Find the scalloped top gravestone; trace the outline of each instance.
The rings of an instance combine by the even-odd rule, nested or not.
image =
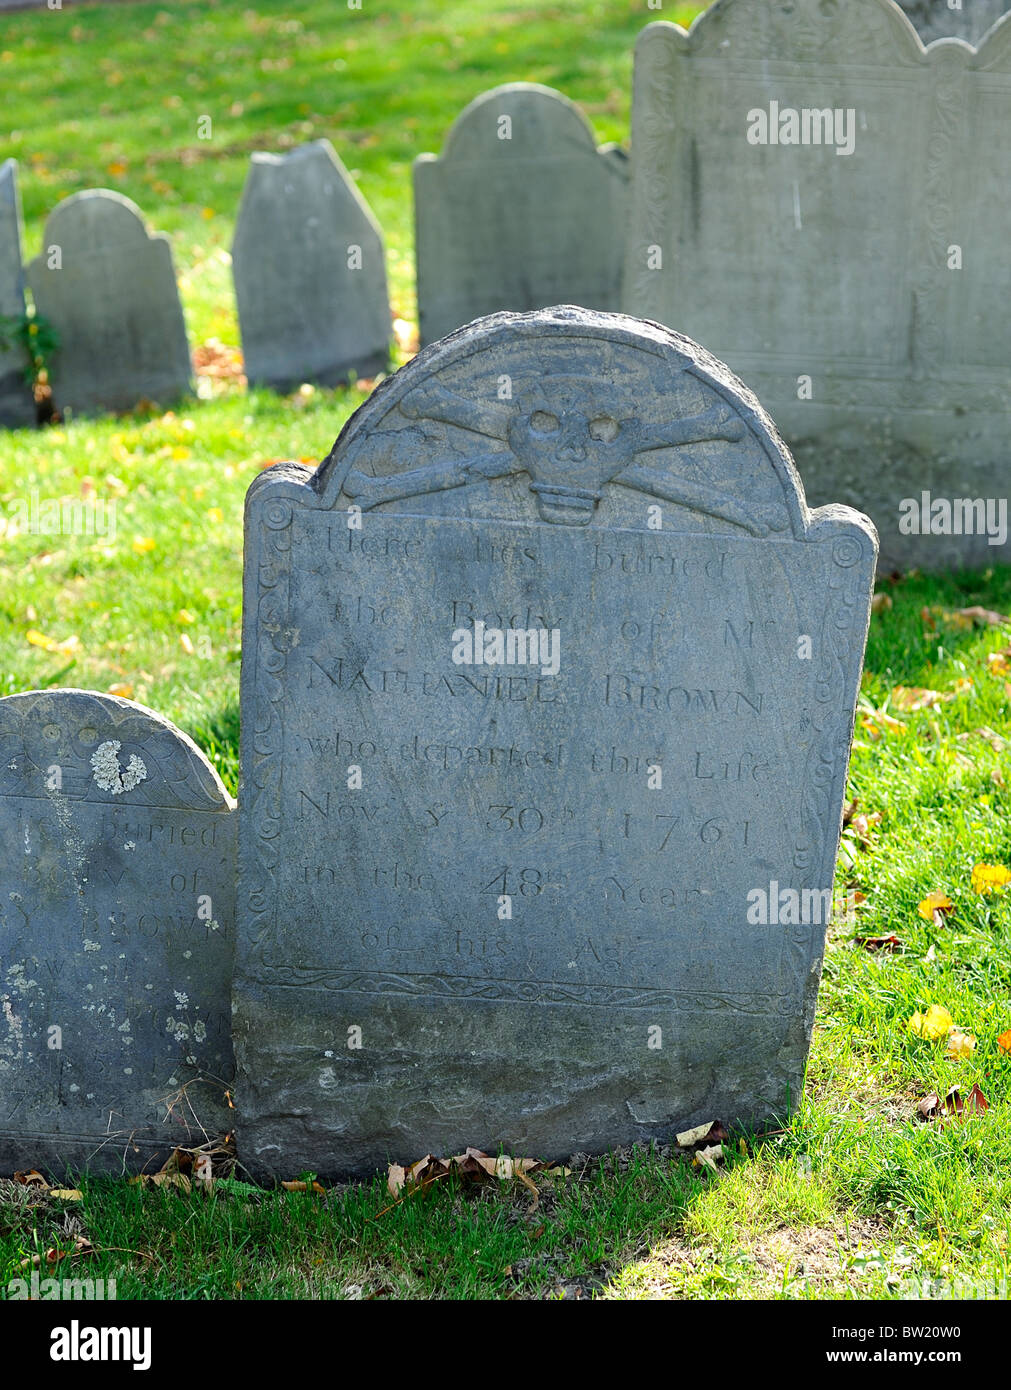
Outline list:
[[[535,84],[514,82],[488,91],[467,106],[449,130],[441,156],[421,155],[414,164],[419,325],[422,344],[432,342],[477,317],[500,310],[532,310],[563,302],[607,311],[620,308],[622,252],[627,211],[628,171],[626,154],[613,144],[597,148],[591,126],[578,107],[556,90]]]
[[[387,367],[391,329],[383,236],[374,215],[328,140],[317,140],[282,156],[264,153],[253,154],[240,205],[232,253],[234,279],[246,373],[249,382],[288,391],[307,381],[336,385],[353,375],[366,378]]]
[[[38,312],[50,321],[60,338],[50,375],[56,408],[88,412],[129,410],[143,400],[166,404],[186,393],[192,383],[188,342],[168,236],[148,233],[137,204],[116,192],[100,189],[76,193],[59,204],[46,220],[42,252],[28,265],[28,280]]]
[[[1007,0],[958,0],[954,6],[947,0],[897,0],[901,7],[916,29],[925,44],[947,37],[959,38],[974,45],[978,44],[985,34],[1008,10]]]
[[[240,1151],[253,1170],[344,1173],[468,1145],[547,1157],[655,1137],[710,1120],[757,1122],[785,1112],[801,1091],[818,981],[875,561],[875,534],[867,519],[838,505],[810,512],[790,457],[754,395],[697,344],[650,323],[568,307],[482,319],[419,354],[354,414],[319,470],[282,463],[253,481],[246,507],[239,929],[235,987]]]
[[[681,328],[713,348],[758,393],[790,443],[812,500],[840,499],[868,511],[878,527],[884,569],[1011,563],[1007,514],[1011,451],[1011,214],[1007,131],[1011,120],[1011,19],[1000,22],[977,52],[957,42],[922,47],[909,21],[891,0],[719,0],[686,31],[666,22],[648,25],[637,42],[633,118],[634,177],[624,307]]]
[[[9,159],[0,164],[0,426],[19,427],[35,423],[36,415],[31,391],[26,382],[24,352],[16,345],[5,341],[4,330],[13,326],[4,324],[2,320],[21,321],[25,312],[21,253],[22,225],[16,161]]]
[[[234,805],[207,759],[184,733],[148,709],[124,699],[78,690],[17,694],[0,700],[0,1051],[0,1172],[24,1167],[157,1168],[176,1145],[194,1145],[233,1128],[224,1091],[233,1074],[230,1004],[236,850]]]

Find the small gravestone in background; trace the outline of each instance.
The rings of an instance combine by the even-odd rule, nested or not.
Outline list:
[[[335,385],[354,375],[368,378],[387,366],[391,333],[383,235],[374,216],[329,142],[321,139],[282,156],[254,153],[240,205],[232,251],[233,271],[246,374],[250,385],[266,385],[285,392],[306,381]]]
[[[423,352],[356,413],[317,472],[288,462],[261,473],[247,496],[242,683],[241,883],[235,993],[240,1152],[253,1171],[345,1173],[467,1145],[547,1157],[660,1136],[707,1121],[758,1122],[783,1113],[800,1097],[820,969],[877,545],[868,519],[837,505],[810,512],[790,457],[754,396],[703,348],[654,324],[569,307],[484,319]]]
[[[175,1145],[195,1144],[233,1128],[224,1092],[232,1077],[230,992],[235,886],[235,807],[203,753],[173,725],[143,707],[119,698],[76,690],[14,695],[0,700],[0,1122],[0,1169],[83,1165],[95,1171],[157,1166]]]
[[[11,427],[27,426],[35,422],[36,414],[31,391],[25,376],[26,356],[20,345],[5,338],[23,318],[25,311],[21,254],[22,227],[20,201],[17,182],[17,164],[12,158],[0,163],[0,425]]]
[[[1008,0],[961,0],[956,9],[945,0],[898,0],[900,6],[913,24],[925,44],[947,37],[959,38],[976,45],[984,35],[1008,10]]]
[[[811,499],[849,502],[872,515],[880,535],[882,568],[982,566],[1011,561],[1006,515],[1011,461],[1011,273],[1007,138],[1011,117],[1011,23],[1000,24],[977,52],[955,42],[924,49],[892,0],[723,0],[700,15],[688,33],[665,21],[647,26],[637,42],[632,127],[634,169],[624,308],[673,325],[705,343],[758,393],[793,450]]]
[[[419,324],[422,344],[432,342],[477,317],[500,310],[524,311],[564,302],[602,310],[618,309],[628,190],[627,156],[617,146],[596,147],[593,131],[579,108],[557,91],[535,84],[513,83],[486,92],[463,110],[447,135],[442,155],[420,155],[414,166]]]
[[[186,331],[168,238],[162,234],[148,234],[139,208],[130,200],[110,190],[87,190],[63,200],[47,218],[41,254],[28,266],[28,280],[38,312],[48,319],[60,338],[51,375],[55,408],[89,412],[129,410],[144,400],[165,404],[184,394],[191,385],[191,367]]]

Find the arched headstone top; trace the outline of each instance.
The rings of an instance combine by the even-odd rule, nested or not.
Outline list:
[[[596,151],[596,140],[592,126],[580,108],[562,93],[542,84],[517,82],[498,86],[478,96],[459,114],[447,133],[440,158],[458,161],[482,161],[487,159],[490,147],[504,157],[527,158],[561,153],[567,145]]]
[[[230,811],[235,805],[213,766],[191,738],[162,716],[137,703],[115,696],[79,689],[25,692],[0,699],[0,793],[59,800],[115,803],[120,806],[217,811]]]
[[[47,244],[59,244],[64,234],[72,238],[75,251],[85,253],[104,252],[117,245],[142,246],[146,240],[166,240],[165,234],[149,232],[141,209],[129,198],[115,191],[106,189],[90,189],[72,195],[59,203],[50,213],[46,221],[45,234]]]
[[[821,514],[809,512],[792,458],[760,403],[742,382],[698,344],[656,323],[560,305],[531,315],[492,314],[429,347],[377,389],[346,425],[318,470],[267,470],[252,487],[298,488],[303,505],[509,519],[560,525],[645,525],[649,499],[663,503],[674,529],[803,538]]]

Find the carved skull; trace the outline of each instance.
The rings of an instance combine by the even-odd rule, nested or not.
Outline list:
[[[601,400],[598,385],[574,378],[547,378],[517,400],[517,408],[508,425],[508,443],[513,454],[531,478],[531,490],[536,494],[539,513],[544,521],[566,524],[588,524],[605,484],[629,464],[637,449],[635,423],[616,401]]]

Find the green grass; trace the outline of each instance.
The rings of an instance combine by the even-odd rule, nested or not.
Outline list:
[[[882,813],[866,849],[847,831],[838,884],[866,894],[857,929],[840,921],[831,931],[805,1098],[781,1131],[731,1146],[718,1176],[669,1151],[623,1154],[541,1183],[537,1211],[526,1187],[450,1181],[394,1205],[382,1179],[311,1196],[220,1182],[213,1193],[141,1189],[113,1179],[81,1179],[82,1202],[26,1201],[27,1188],[0,1186],[0,1292],[24,1260],[85,1233],[99,1253],[74,1262],[73,1275],[116,1279],[120,1298],[484,1297],[899,1298],[914,1279],[951,1292],[959,1279],[982,1291],[1007,1279],[1011,1213],[1011,1060],[996,1044],[1011,1024],[1011,896],[973,893],[970,872],[978,861],[1011,865],[1011,769],[1007,754],[974,731],[987,728],[1011,742],[1010,677],[992,673],[985,658],[1011,641],[1011,628],[973,628],[944,615],[973,604],[1011,614],[1011,570],[975,575],[907,578],[880,586],[893,604],[873,616],[849,786],[861,813]],[[30,252],[39,248],[43,213],[65,194],[97,182],[122,188],[173,238],[193,340],[237,340],[225,257],[248,150],[325,134],[332,138],[386,226],[397,303],[411,317],[409,161],[421,150],[438,150],[447,124],[466,101],[494,83],[523,77],[553,83],[584,103],[602,139],[626,136],[631,38],[650,15],[640,3],[367,3],[367,21],[328,1],[298,6],[299,30],[265,4],[85,7],[0,17],[0,79],[22,169]],[[0,436],[0,693],[60,684],[125,689],[192,732],[236,790],[242,498],[256,470],[277,457],[321,459],[362,392],[244,393],[227,383],[175,410]],[[94,497],[116,505],[116,537],[16,534],[10,519],[36,488],[44,499]],[[915,1118],[920,1097],[977,1081],[991,1104],[985,1115],[940,1129]],[[959,1061],[907,1029],[910,1016],[940,1003],[978,1040],[974,1054]],[[934,709],[905,714],[890,703],[897,685],[954,693]],[[940,927],[918,915],[917,904],[931,890],[947,891],[956,909]],[[853,938],[895,933],[904,943],[898,954],[868,953]],[[198,146],[194,123],[205,111],[214,117],[215,140]]]
[[[600,139],[627,142],[633,41],[646,22],[659,16],[639,0],[412,0],[367,0],[361,11],[349,10],[342,0],[308,0],[284,6],[249,0],[178,0],[170,7],[156,4],[76,6],[55,12],[0,14],[0,83],[3,125],[12,132],[4,151],[20,161],[28,256],[41,250],[44,217],[62,198],[85,188],[107,186],[135,199],[155,228],[171,234],[192,343],[210,338],[239,343],[227,252],[251,151],[281,151],[312,139],[329,138],[370,203],[386,233],[392,295],[397,313],[414,321],[411,163],[420,152],[439,152],[447,129],[462,107],[491,86],[520,79],[555,86],[582,104]],[[702,6],[669,4],[661,17],[687,22]],[[198,138],[203,116],[211,116],[211,140]]]

